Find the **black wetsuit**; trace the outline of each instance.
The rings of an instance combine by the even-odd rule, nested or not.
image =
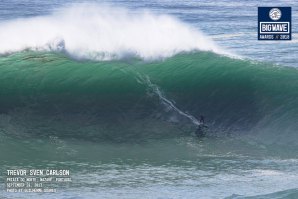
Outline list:
[[[198,137],[204,137],[206,135],[204,131],[204,128],[208,127],[204,124],[204,116],[200,116],[200,124],[199,124],[197,129],[195,133]]]
[[[204,116],[200,116],[200,122],[203,126],[204,124]]]
[[[195,133],[197,137],[204,137],[205,136],[204,127],[204,126],[200,124],[197,129]]]

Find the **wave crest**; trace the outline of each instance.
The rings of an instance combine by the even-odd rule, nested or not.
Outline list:
[[[158,15],[145,11],[137,13],[127,9],[95,4],[78,4],[63,8],[48,16],[20,19],[0,23],[0,53],[3,54],[16,52],[26,50],[51,51],[62,50],[76,58],[82,59],[105,60],[117,59],[129,56],[136,56],[145,59],[154,59],[170,57],[180,52],[187,52],[195,50],[210,51],[222,54],[227,54],[222,50],[210,39],[198,30],[193,28],[169,15]]]

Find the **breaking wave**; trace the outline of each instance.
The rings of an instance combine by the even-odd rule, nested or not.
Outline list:
[[[48,16],[20,19],[0,23],[0,53],[4,54],[22,51],[27,49],[41,51],[63,51],[75,58],[81,59],[102,60],[120,59],[129,56],[138,57],[144,59],[156,59],[169,57],[181,52],[187,52],[195,50],[201,50],[212,51],[218,53],[229,54],[221,49],[210,39],[198,30],[193,28],[186,24],[171,16],[154,14],[147,11],[136,12],[122,8],[117,8],[105,5],[93,4],[76,4],[71,6],[57,10],[52,14]]]

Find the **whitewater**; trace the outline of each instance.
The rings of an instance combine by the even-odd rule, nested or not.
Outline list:
[[[297,44],[294,33],[292,42],[269,42],[257,41],[255,29],[256,6],[272,6],[270,2],[248,1],[203,1],[122,1],[116,0],[103,2],[68,0],[62,3],[58,1],[44,1],[24,2],[3,0],[0,4],[0,198],[129,198],[170,198],[221,198],[226,199],[297,198],[298,148],[298,97]],[[6,193],[5,176],[6,169],[61,169],[70,170],[72,183],[58,185],[56,193]],[[208,127],[205,137],[199,138],[195,136],[201,114],[205,117],[205,123]],[[297,9],[292,1],[277,1],[275,6],[293,6],[293,33],[297,27]]]
[[[108,6],[92,4],[79,4],[58,10],[49,16],[30,18],[32,19],[20,19],[1,23],[0,35],[1,41],[0,54],[6,54],[26,50],[49,51],[64,51],[75,58],[81,59],[106,60],[124,58],[128,56],[137,56],[144,59],[155,59],[169,57],[181,52],[188,52],[194,50],[206,50],[224,54],[224,52],[198,30],[194,29],[190,26],[181,22],[173,17],[166,15],[154,15],[148,11],[134,14],[123,8],[112,8]]]

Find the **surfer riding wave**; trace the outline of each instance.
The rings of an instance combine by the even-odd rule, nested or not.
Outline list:
[[[196,131],[195,132],[196,136],[200,138],[203,137],[207,136],[206,135],[206,131],[205,133],[207,127],[209,126],[205,125],[205,120],[203,115],[201,115],[200,118],[199,122],[200,120],[200,122]]]

